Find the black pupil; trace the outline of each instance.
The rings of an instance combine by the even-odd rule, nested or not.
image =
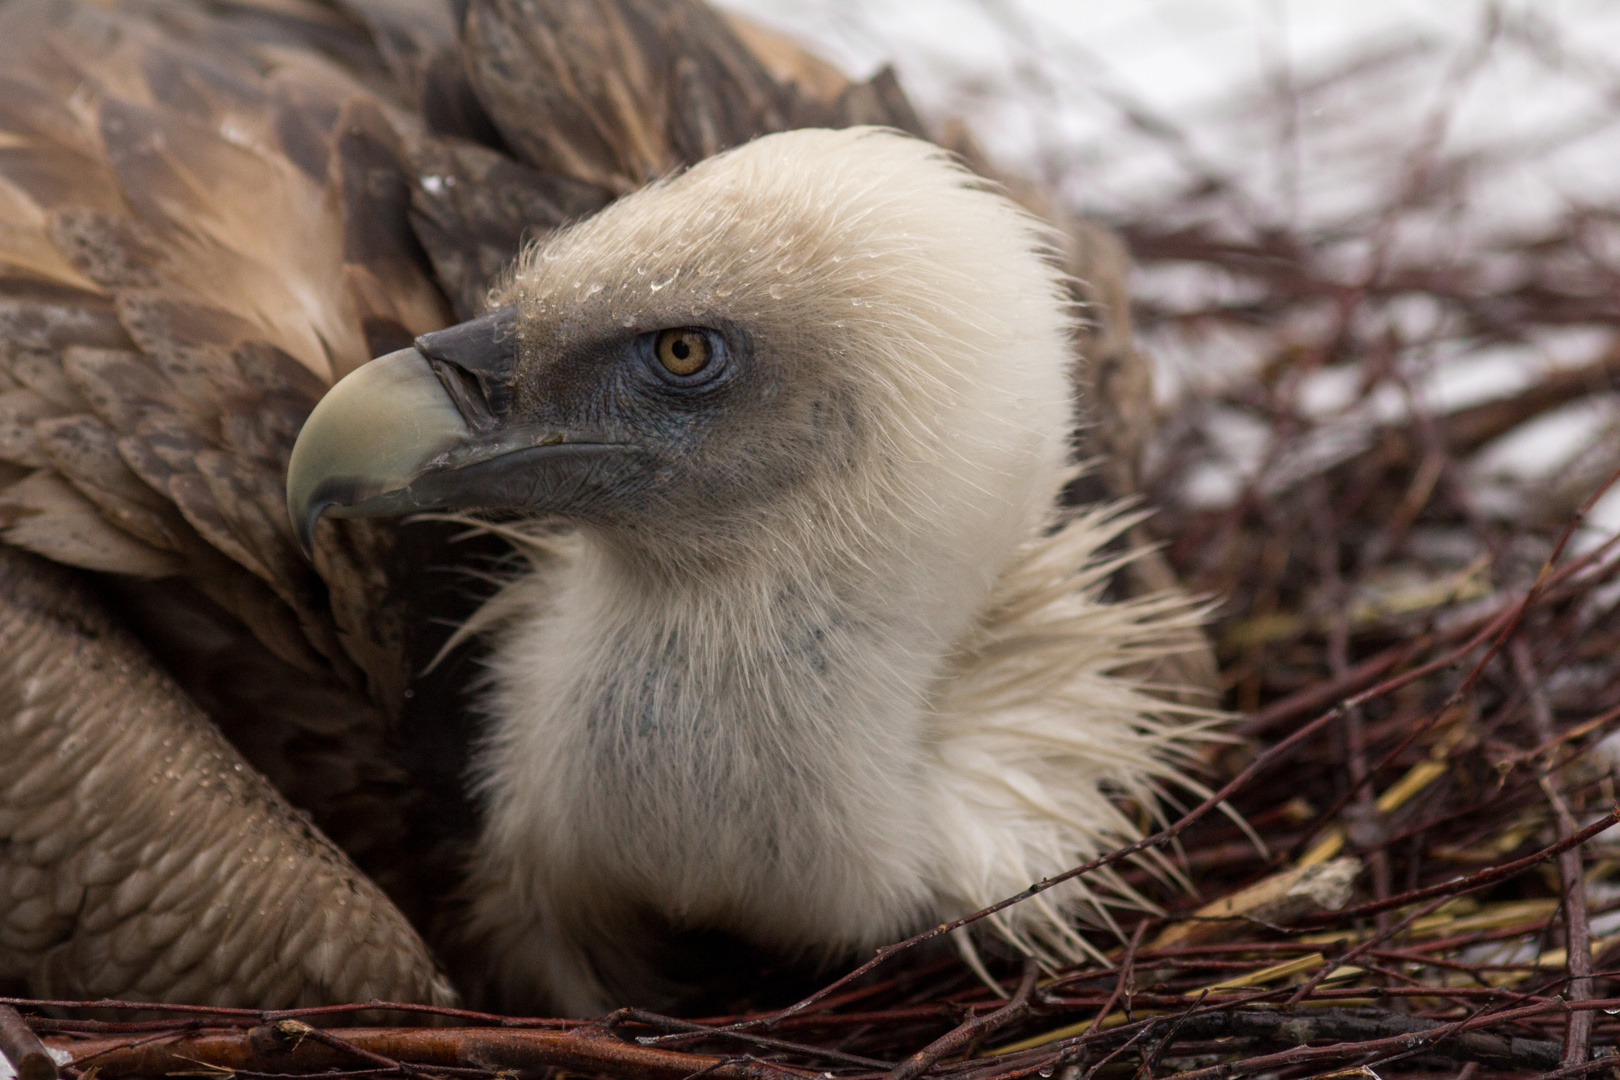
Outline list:
[[[691,349],[689,345],[685,340],[677,339],[672,345],[670,350],[672,354],[676,359],[684,361],[691,355]]]

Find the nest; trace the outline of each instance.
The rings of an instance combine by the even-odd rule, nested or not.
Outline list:
[[[1573,198],[1501,221],[1503,175],[1606,134],[1605,124],[1578,124],[1486,145],[1456,145],[1448,125],[1493,64],[1515,56],[1612,93],[1615,76],[1574,56],[1544,24],[1494,16],[1458,51],[1408,45],[1362,49],[1337,68],[1213,106],[1205,121],[1237,146],[1282,148],[1313,161],[1282,195],[1209,162],[1186,131],[1125,103],[1120,112],[1138,145],[1173,163],[1171,182],[1098,208],[1137,259],[1137,332],[1161,365],[1161,418],[1141,480],[1156,513],[1147,526],[1184,583],[1218,603],[1210,628],[1234,737],[1207,758],[1208,801],[1172,810],[1146,840],[1069,871],[1068,878],[1111,866],[1158,906],[1092,935],[1103,961],[1052,971],[1004,959],[991,987],[946,953],[918,947],[961,923],[885,949],[864,966],[783,1011],[692,1021],[626,1010],[587,1024],[415,1009],[406,1026],[330,1029],[369,1004],[283,1013],[179,1008],[159,1019],[0,1018],[0,1046],[31,1080],[56,1069],[37,1034],[80,1075],[493,1075],[546,1069],[662,1080],[823,1077],[968,1080],[1122,1077],[1587,1075],[1620,1069],[1620,858],[1613,777],[1620,758],[1620,561],[1613,536],[1590,526],[1620,467],[1620,432],[1610,398],[1620,359],[1620,200]],[[1404,134],[1368,128],[1365,115],[1425,78],[1434,91]],[[1516,466],[1513,451],[1563,440],[1552,466]],[[1153,847],[1185,878],[1166,882],[1140,854]],[[1332,192],[1302,193],[1310,176],[1338,181]]]

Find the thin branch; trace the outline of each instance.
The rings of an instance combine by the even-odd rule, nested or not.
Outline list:
[[[911,1056],[887,1074],[887,1080],[916,1080],[943,1058],[964,1049],[977,1040],[1022,1020],[1029,1013],[1040,966],[1034,959],[1026,959],[1020,985],[1011,999],[1001,1008],[983,1016],[973,1017]]]

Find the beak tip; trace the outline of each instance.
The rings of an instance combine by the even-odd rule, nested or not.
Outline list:
[[[375,516],[397,512],[396,504],[383,497],[408,487],[417,474],[448,446],[459,445],[468,435],[465,421],[428,359],[415,348],[405,348],[375,359],[353,371],[326,392],[305,421],[288,457],[285,481],[287,511],[292,534],[305,558],[312,558],[316,524],[329,511],[349,516]]]
[[[294,532],[300,550],[307,561],[313,561],[313,533],[315,525],[326,508],[326,505],[315,505],[301,515],[295,508],[290,508]]]

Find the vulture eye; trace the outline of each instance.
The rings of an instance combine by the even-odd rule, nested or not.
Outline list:
[[[703,370],[710,362],[713,351],[709,331],[697,328],[671,328],[658,332],[654,346],[655,354],[659,362],[670,374],[680,377],[692,376]]]

